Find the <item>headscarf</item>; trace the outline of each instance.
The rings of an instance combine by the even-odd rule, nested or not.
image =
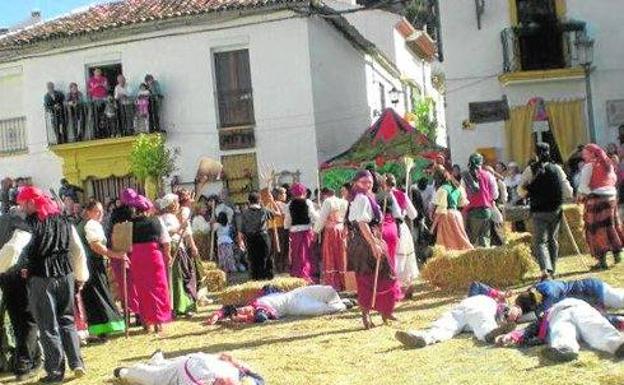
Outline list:
[[[462,179],[463,179],[466,186],[467,194],[472,195],[478,193],[480,189],[478,174],[483,164],[483,156],[479,153],[474,153],[470,155],[468,163],[468,170],[462,175]]]
[[[126,205],[130,207],[135,208],[137,211],[144,212],[148,211],[154,207],[152,202],[147,198],[145,196],[137,194],[134,196],[124,196],[122,192],[122,202]],[[132,189],[124,190],[124,194],[128,190]]]
[[[160,199],[160,204],[159,208],[162,210],[166,209],[173,205],[175,203],[179,201],[178,195],[173,193],[169,193],[165,195]]]
[[[585,145],[584,150],[592,155],[592,159],[586,160],[587,161],[600,164],[606,167],[612,166],[612,162],[607,154],[601,147],[595,144],[592,143]]]
[[[360,194],[365,195],[368,199],[372,209],[375,218],[381,219],[381,209],[374,195],[368,191],[358,188],[356,182],[363,178],[369,178],[374,179],[374,178],[371,172],[367,170],[361,170],[354,176],[353,180],[353,186],[351,190],[351,200],[355,199],[356,196]]]
[[[131,188],[127,188],[122,191],[120,199],[123,205],[127,206],[131,206],[131,202],[134,202],[138,196],[137,192],[133,189]]]
[[[29,201],[33,201],[36,209],[36,213],[39,220],[43,221],[50,216],[60,214],[60,209],[57,203],[50,197],[41,190],[32,186],[25,186],[20,189],[16,198],[17,203],[20,204]]]
[[[290,190],[291,195],[296,198],[299,197],[305,196],[307,192],[307,188],[301,183],[298,182],[294,184],[293,185]]]

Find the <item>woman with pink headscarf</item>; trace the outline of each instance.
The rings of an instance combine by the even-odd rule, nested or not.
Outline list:
[[[586,239],[591,253],[599,262],[591,270],[603,270],[608,268],[606,261],[606,254],[612,251],[615,263],[620,263],[624,238],[618,213],[616,184],[617,178],[613,163],[604,150],[595,144],[589,144],[584,147],[582,154],[585,164],[581,171],[578,193],[580,200],[585,202],[584,218]]]
[[[292,201],[285,207],[284,228],[289,230],[290,247],[289,245],[291,263],[290,272],[290,276],[302,278],[313,283],[314,268],[312,262],[312,249],[314,238],[313,224],[318,220],[319,214],[311,200],[307,199],[307,189],[302,183],[295,183],[291,188]]]
[[[172,311],[167,274],[167,266],[171,266],[170,244],[171,238],[159,218],[150,215],[153,210],[153,205],[148,199],[141,195],[127,197],[127,204],[135,210],[135,215],[132,219],[133,227],[130,269],[137,292],[139,311],[145,329],[149,331],[153,327],[154,332],[159,333],[163,332],[163,324],[171,321]]]
[[[394,318],[393,313],[396,302],[401,298],[401,289],[399,283],[394,277],[394,260],[382,235],[382,223],[384,215],[373,192],[374,179],[369,171],[364,170],[355,175],[348,216],[349,231],[347,251],[348,259],[348,271],[354,271],[356,275],[358,301],[362,314],[362,322],[366,329],[374,327],[370,315],[370,310],[376,310],[380,312],[385,322]],[[375,275],[377,260],[379,260],[379,268],[376,289],[375,286]]]

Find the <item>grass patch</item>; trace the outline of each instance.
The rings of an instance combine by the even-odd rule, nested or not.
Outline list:
[[[137,334],[128,340],[118,337],[103,345],[83,348],[88,374],[84,379],[70,381],[71,385],[90,385],[112,383],[112,369],[148,358],[153,351],[161,347],[169,357],[196,351],[213,352],[228,351],[264,375],[269,385],[301,385],[316,384],[339,385],[406,384],[449,385],[517,385],[574,384],[583,385],[618,385],[624,383],[624,365],[603,354],[596,353],[586,348],[582,349],[578,362],[555,365],[541,357],[541,347],[520,350],[495,348],[478,343],[467,333],[455,339],[420,350],[404,350],[393,336],[397,329],[425,327],[464,296],[430,289],[422,284],[412,300],[400,303],[396,314],[402,322],[368,331],[362,330],[357,309],[341,314],[314,318],[285,320],[264,325],[251,325],[235,328],[219,326],[203,327],[199,322],[219,305],[203,308],[195,318],[176,322],[168,327],[169,338],[161,339],[132,330]],[[624,264],[601,274],[579,273],[584,267],[576,257],[562,258],[559,267],[566,279],[588,276],[598,276],[615,286],[624,287]],[[9,383],[10,377],[0,377],[0,383]],[[380,319],[376,314],[374,320],[380,324]]]

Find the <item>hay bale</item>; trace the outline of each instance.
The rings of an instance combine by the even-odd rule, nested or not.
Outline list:
[[[202,285],[206,287],[209,292],[219,292],[225,289],[227,285],[227,275],[224,271],[217,269],[213,269],[215,270],[210,270],[206,271],[202,280]]]
[[[525,275],[536,267],[529,245],[531,239],[530,234],[524,234],[514,235],[512,240],[504,246],[493,248],[482,248],[465,251],[447,251],[443,246],[434,246],[433,251],[433,258],[427,262],[421,272],[421,276],[432,285],[444,290],[465,290],[472,281],[481,281],[497,287],[505,287],[521,282]]]
[[[563,205],[563,213],[566,218],[573,236],[581,253],[584,254],[589,254],[589,248],[585,238],[583,214],[584,214],[584,208],[582,205],[574,204]],[[577,254],[571,240],[562,224],[559,235],[560,255],[564,256]]]
[[[273,285],[284,291],[290,291],[307,285],[306,281],[300,278],[286,277],[281,277],[268,281],[252,281],[230,287],[224,290],[219,294],[220,300],[223,305],[244,305],[255,298],[260,290],[266,285],[269,284]]]

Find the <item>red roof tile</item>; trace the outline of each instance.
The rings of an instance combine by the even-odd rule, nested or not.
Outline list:
[[[17,48],[40,41],[73,36],[121,27],[126,25],[137,24],[146,22],[234,9],[251,8],[275,5],[282,3],[289,3],[298,2],[298,0],[123,0],[99,5],[95,5],[86,9],[53,19],[0,37],[0,49]]]

